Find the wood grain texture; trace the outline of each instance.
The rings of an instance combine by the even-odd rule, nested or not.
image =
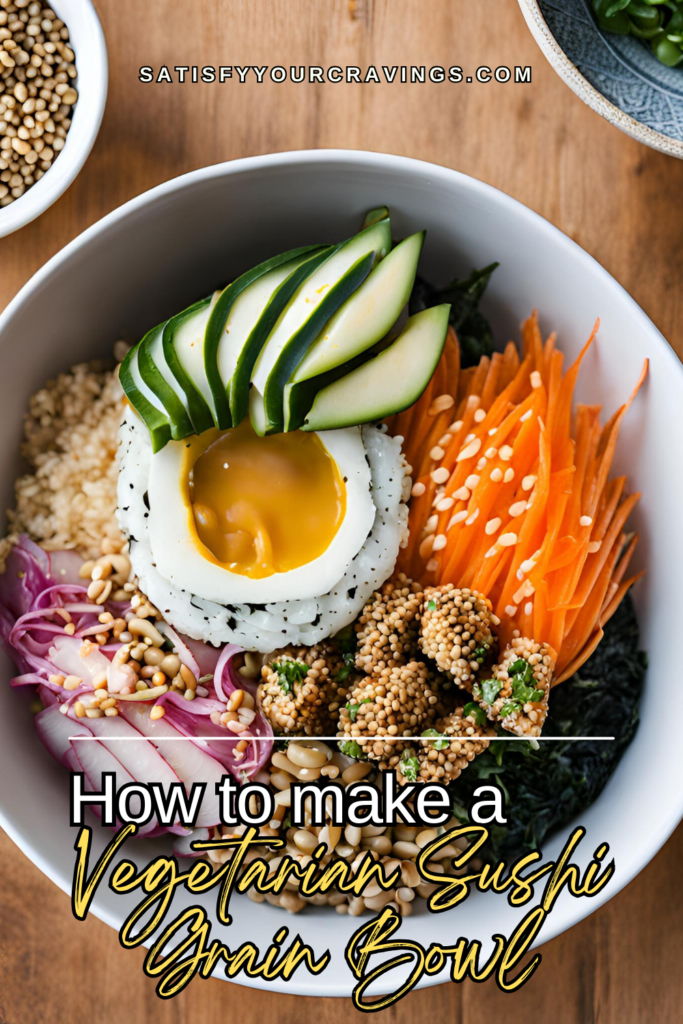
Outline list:
[[[0,309],[50,256],[105,213],[159,182],[205,164],[258,153],[317,147],[361,148],[421,157],[469,173],[506,191],[549,219],[597,258],[641,304],[679,353],[683,355],[683,163],[646,149],[617,131],[584,106],[556,77],[530,38],[515,0],[145,0],[97,0],[110,52],[110,94],[102,130],[86,167],[64,197],[38,221],[0,243]],[[68,899],[4,837],[0,835],[0,1023],[5,1024],[71,1024],[96,1020],[105,1024],[213,1024],[276,1018],[282,1024],[311,1020],[332,1024],[359,1017],[346,1002],[288,997],[197,980],[179,999],[161,1004],[141,970],[141,952],[123,952],[113,931],[93,918],[80,925],[71,917]],[[683,858],[683,829],[679,829],[653,863],[622,893],[592,917],[544,947],[542,969],[520,993],[503,996],[493,984],[445,986],[412,995],[381,1017],[396,1024],[417,1019],[479,1024],[505,1016],[507,1024],[536,1020],[556,1024],[671,1022],[681,1020],[683,976],[676,958],[683,942],[683,895],[678,866]],[[533,85],[255,85],[142,85],[137,78],[139,66],[169,64],[320,64],[533,65]]]

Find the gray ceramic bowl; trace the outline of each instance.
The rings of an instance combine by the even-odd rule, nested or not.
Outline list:
[[[552,67],[582,100],[612,124],[638,140],[667,154],[683,158],[683,65],[673,68],[664,67],[653,55],[648,45],[633,37],[602,32],[595,21],[590,0],[518,0],[528,26]]]

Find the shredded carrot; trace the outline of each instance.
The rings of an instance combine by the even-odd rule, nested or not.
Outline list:
[[[624,535],[625,524],[640,495],[625,496],[625,477],[608,478],[621,424],[647,374],[647,361],[630,399],[600,428],[600,407],[572,404],[579,369],[598,332],[599,321],[572,366],[563,374],[563,357],[552,334],[543,344],[536,311],[523,325],[521,355],[514,343],[472,368],[460,369],[456,335],[450,331],[441,361],[423,396],[409,409],[389,421],[390,433],[404,436],[404,452],[413,469],[414,495],[410,502],[408,543],[399,558],[399,568],[426,584],[454,583],[479,590],[491,601],[503,646],[516,635],[530,635],[557,651],[555,682],[569,677],[589,656],[602,638],[602,628],[640,573],[624,580],[638,537]]]

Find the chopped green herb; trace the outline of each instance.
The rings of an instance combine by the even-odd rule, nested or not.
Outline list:
[[[280,662],[273,662],[272,666],[273,670],[277,673],[279,685],[285,693],[291,693],[294,683],[301,682],[306,676],[308,671],[308,667],[304,662],[297,660],[284,660]]]
[[[464,716],[473,718],[475,720],[476,724],[482,727],[486,724],[487,717],[483,709],[473,702],[470,702],[464,706],[463,711]]]
[[[488,643],[485,643],[480,646],[476,648],[473,654],[473,660],[477,661],[481,665],[487,657],[492,645]]]
[[[422,736],[427,737],[436,737],[432,745],[435,750],[443,750],[448,748],[450,741],[447,737],[440,733],[435,729],[431,728],[423,731]]]
[[[501,682],[497,679],[482,680],[481,687],[482,698],[486,704],[493,705],[501,689]]]
[[[528,700],[533,703],[542,701],[545,695],[543,690],[539,689],[534,690]]]
[[[341,682],[348,678],[348,677],[355,666],[355,657],[353,653],[348,650],[343,656],[343,666],[335,673],[334,677],[335,681]]]
[[[291,817],[288,813],[283,820],[282,825],[284,831],[292,827]]]
[[[500,711],[500,717],[504,718],[521,710],[521,705],[518,701],[509,701],[503,705]]]
[[[419,769],[419,761],[417,757],[413,756],[406,757],[404,753],[404,755],[399,763],[402,773],[409,782],[416,782]]]
[[[436,601],[432,599],[427,604],[427,610],[431,611],[435,611],[437,607]]]
[[[347,741],[342,741],[338,743],[339,751],[343,754],[358,760],[366,760],[367,758],[359,744],[354,740]]]
[[[346,704],[346,708],[349,712],[349,717],[352,723],[355,722],[357,715],[361,705],[368,703],[372,703],[372,698],[365,698],[358,704],[352,703],[350,702]]]

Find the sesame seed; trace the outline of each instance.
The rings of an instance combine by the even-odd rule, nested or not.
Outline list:
[[[459,420],[454,422],[448,427],[449,432],[457,434],[463,427],[463,420]]]
[[[584,527],[591,526],[593,522],[593,518],[587,515],[582,515],[579,520],[580,526]]]
[[[490,477],[491,481],[496,482],[500,482],[503,478],[503,471],[497,467],[492,470]]]
[[[485,456],[489,459],[495,458],[498,453],[498,449],[494,447],[489,447],[485,452]]]
[[[449,478],[450,474],[449,470],[445,467],[439,467],[431,472],[431,477],[434,482],[438,484],[445,483]]]
[[[416,497],[420,497],[425,493],[426,489],[425,483],[418,482],[413,485],[411,492],[412,496]]]
[[[509,467],[505,472],[503,479],[503,482],[508,483],[513,480],[515,475],[513,467]]]
[[[435,507],[439,512],[443,512],[449,510],[455,503],[453,497],[447,497],[443,498],[437,502]]]
[[[503,445],[499,450],[499,456],[501,460],[507,462],[512,458],[513,452],[512,446],[507,445]]]
[[[487,459],[485,457],[481,457],[483,458],[480,458],[476,465],[476,470],[479,471],[483,470],[487,463]]]
[[[486,418],[486,413],[484,409],[478,408],[474,414],[474,421],[478,423],[482,422]]]
[[[522,489],[525,491],[530,491],[534,486],[537,478],[536,475],[531,474],[524,477],[522,481]]]
[[[503,547],[513,546],[517,544],[518,540],[517,534],[513,532],[509,532],[501,535],[498,539],[498,544]]]
[[[485,528],[485,532],[487,535],[491,535],[497,531],[500,527],[501,523],[500,517],[496,517],[489,520],[486,524]]]
[[[514,518],[515,518],[523,514],[526,509],[526,501],[519,501],[512,504],[509,509],[509,514]]]
[[[427,572],[434,572],[438,568],[439,564],[437,559],[432,558],[427,562],[426,567]]]
[[[452,516],[447,528],[450,529],[454,525],[461,522],[467,518],[468,514],[467,510],[462,510]]]
[[[505,612],[508,616],[513,617],[517,611],[517,607],[513,605],[507,605],[505,608]]]
[[[428,415],[435,416],[444,411],[452,407],[455,403],[454,396],[443,394],[434,399],[430,405],[428,411]]]
[[[469,490],[465,485],[454,492],[454,496],[457,500],[468,501],[471,495]]]
[[[425,524],[425,533],[432,533],[435,531],[438,524],[438,515],[434,514],[429,517]]]
[[[444,449],[439,445],[435,445],[430,452],[430,456],[433,460],[438,461],[444,457],[445,453]]]
[[[488,436],[494,436],[496,433],[498,428],[497,427],[493,427],[488,430]]]
[[[421,543],[419,547],[419,557],[424,560],[430,556],[432,552],[434,541],[434,535],[428,535]]]
[[[439,551],[446,547],[447,541],[445,534],[438,534],[434,539],[432,550],[435,552]]]
[[[540,388],[542,384],[542,380],[541,375],[539,371],[535,370],[530,375],[530,379],[531,387],[534,389]]]
[[[525,422],[530,418],[532,414],[532,410],[530,409],[520,417],[520,423],[524,423]]]
[[[587,548],[587,552],[591,554],[596,552],[601,548],[602,541],[593,541],[588,543]]]
[[[530,601],[525,604],[524,611],[525,615],[531,615],[533,611],[533,603]]]
[[[469,517],[466,521],[466,525],[468,526],[473,524],[477,518],[479,514],[479,509],[476,509]]]
[[[499,549],[497,545],[493,545],[486,553],[484,557],[489,558],[493,556],[498,553]]]
[[[452,435],[447,432],[441,438],[438,443],[440,446],[445,447],[449,445],[452,440]]]
[[[470,433],[465,437],[464,442],[464,444],[467,444],[474,439],[476,435],[474,433]]]
[[[472,474],[467,477],[465,482],[465,486],[472,490],[478,485],[480,478],[477,474]]]
[[[522,562],[519,570],[523,573],[527,573],[531,571],[534,567],[536,563],[533,559],[529,559]]]

